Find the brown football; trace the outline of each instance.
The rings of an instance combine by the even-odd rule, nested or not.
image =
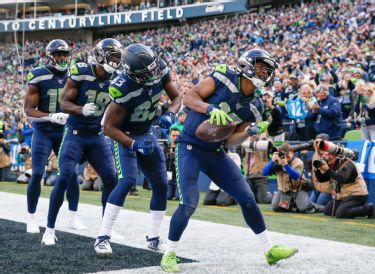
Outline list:
[[[230,137],[235,130],[237,126],[233,123],[227,123],[227,125],[221,125],[219,126],[215,124],[217,123],[211,124],[210,123],[208,118],[207,120],[203,121],[197,128],[195,133],[197,137],[205,141],[210,142],[218,142],[223,141]]]

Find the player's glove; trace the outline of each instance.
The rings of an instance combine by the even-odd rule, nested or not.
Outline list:
[[[145,138],[144,140],[134,140],[131,148],[133,151],[137,151],[145,155],[151,155],[154,150],[154,144],[153,140],[149,138]]]
[[[224,111],[217,108],[213,105],[209,105],[206,110],[206,112],[210,117],[210,124],[214,124],[214,120],[216,120],[216,125],[221,126],[219,125],[224,125],[224,127],[227,123],[227,121],[231,122],[233,121],[231,117]]]
[[[247,132],[249,136],[253,136],[253,135],[265,133],[268,128],[269,124],[269,122],[265,121],[261,121],[263,122],[260,122],[256,125],[249,127],[248,126]]]
[[[160,126],[162,128],[169,129],[171,126],[175,121],[175,115],[171,112],[167,112],[164,114],[157,120],[156,125]]]
[[[62,125],[65,125],[68,118],[69,114],[63,113],[59,112],[61,113],[50,113],[48,117],[49,117],[50,122],[55,123]]]
[[[93,103],[88,103],[84,105],[82,109],[82,113],[85,117],[90,116],[92,116],[94,113],[96,109],[96,105]]]

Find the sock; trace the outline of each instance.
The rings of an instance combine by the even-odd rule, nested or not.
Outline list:
[[[70,219],[72,220],[76,218],[77,216],[77,211],[75,211],[69,210]]]
[[[214,182],[211,182],[209,186],[209,189],[215,191],[221,190],[220,189]]]
[[[53,228],[46,227],[45,234],[47,234],[51,233],[55,234],[55,229]]]
[[[256,236],[261,246],[263,251],[265,254],[271,249],[272,245],[272,243],[269,235],[267,229],[262,232],[258,234],[256,234]]]
[[[101,225],[98,236],[103,236],[108,235],[106,236],[111,236],[111,234],[112,228],[122,207],[114,205],[114,204],[107,203],[103,217]]]
[[[149,229],[148,238],[154,238],[159,236],[160,227],[166,211],[156,211],[152,210],[150,211],[151,219],[150,225]]]
[[[164,254],[169,254],[167,253],[172,252],[176,253],[177,248],[179,241],[172,241],[168,239],[166,249]]]
[[[35,213],[28,213],[28,220],[34,222],[36,222]]]

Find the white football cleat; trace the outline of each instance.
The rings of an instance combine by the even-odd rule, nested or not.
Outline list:
[[[146,235],[147,244],[147,248],[153,251],[160,252],[164,253],[165,251],[165,246],[163,242],[160,238],[158,235],[158,237],[150,238],[147,236]]]
[[[111,238],[114,240],[121,240],[125,239],[125,237],[118,233],[114,230],[112,228],[111,234]]]
[[[76,230],[84,230],[88,229],[88,227],[81,223],[76,216],[72,218],[71,219],[69,224],[69,228]]]
[[[50,229],[49,232],[47,227],[46,230],[44,234],[43,235],[42,242],[41,240],[42,245],[46,245],[48,246],[55,245],[57,241],[57,236],[56,238],[54,229]]]
[[[113,253],[112,250],[109,240],[110,240],[110,237],[106,235],[104,236],[99,236],[95,242],[94,247],[96,254],[101,256],[104,255],[110,255]]]
[[[40,233],[40,229],[37,223],[34,219],[29,219],[27,223],[27,233]]]

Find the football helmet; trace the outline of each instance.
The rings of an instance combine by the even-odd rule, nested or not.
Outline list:
[[[267,51],[260,49],[253,49],[246,52],[238,59],[237,64],[237,69],[242,76],[252,81],[252,82],[257,88],[261,88],[272,85],[273,80],[275,76],[275,72],[276,62],[272,59],[270,55]],[[266,66],[266,73],[259,73],[256,68],[256,64],[260,62]]]
[[[144,85],[151,85],[156,84],[161,81],[162,74],[160,66],[160,60],[158,56],[148,47],[144,45],[136,43],[128,46],[124,51],[122,62],[124,68],[130,79],[139,84]]]
[[[97,64],[102,65],[106,72],[111,74],[112,73],[113,73],[119,68],[121,64],[121,60],[123,52],[121,44],[118,40],[111,38],[108,38],[101,40],[96,46],[94,50],[94,54]]]
[[[46,55],[48,60],[48,64],[50,65],[59,71],[65,71],[67,70],[70,63],[71,51],[69,46],[66,41],[59,39],[54,39],[47,45],[46,50]]]

